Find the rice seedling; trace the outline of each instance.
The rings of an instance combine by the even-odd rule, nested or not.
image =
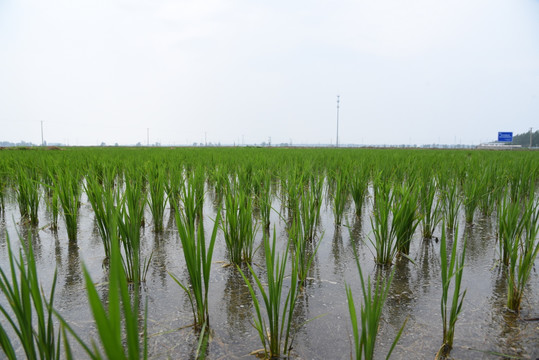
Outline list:
[[[498,217],[498,246],[500,258],[504,265],[509,266],[511,255],[514,251],[517,251],[520,244],[520,239],[524,229],[525,216],[521,216],[521,211],[522,207],[520,203],[511,201],[510,195],[506,193],[497,209]]]
[[[295,218],[290,227],[289,232],[289,237],[293,244],[297,259],[297,263],[298,281],[302,284],[304,284],[321,242],[320,238],[316,247],[312,241],[314,239],[309,237],[305,230],[313,228],[304,224],[305,221],[310,221],[302,216],[299,208],[295,213]]]
[[[391,209],[393,202],[394,194],[391,190],[389,183],[378,179],[374,185],[374,205],[373,214],[371,217],[371,223],[375,240],[369,238],[375,249],[375,260],[378,265],[391,265],[397,253],[396,233],[393,224],[390,220],[391,216]]]
[[[141,248],[140,235],[141,227],[144,221],[144,211],[146,200],[146,194],[143,190],[144,178],[138,177],[133,173],[125,183],[125,189],[120,201],[118,201],[120,205],[117,214],[120,239],[122,245],[123,251],[122,263],[124,266],[125,273],[129,282],[144,282],[149,265],[151,259],[141,260]]]
[[[408,255],[410,250],[410,244],[415,231],[420,221],[418,214],[418,199],[419,197],[417,189],[415,187],[415,181],[410,183],[406,183],[400,186],[394,188],[394,192],[396,192],[395,198],[393,202],[392,209],[393,218],[392,219],[392,227],[394,231],[396,239],[396,248],[398,252],[404,255]]]
[[[52,310],[57,277],[55,272],[50,293],[47,299],[39,283],[38,272],[30,239],[27,247],[22,240],[25,258],[23,256],[23,249],[19,250],[18,260],[13,252],[9,238],[6,233],[6,238],[10,273],[7,273],[0,267],[0,290],[8,301],[6,306],[0,305],[0,311],[18,339],[18,344],[13,343],[1,322],[0,325],[0,345],[7,359],[17,359],[17,350],[22,349],[27,359],[58,359],[60,355],[60,342],[61,336],[56,329],[52,317]]]
[[[355,211],[357,218],[361,217],[362,209],[366,197],[368,193],[369,177],[365,169],[361,169],[355,173],[352,177],[350,184],[350,191],[355,207]]]
[[[442,358],[448,355],[452,347],[455,331],[455,326],[462,309],[463,301],[466,294],[466,289],[461,293],[461,283],[463,272],[466,244],[464,241],[460,258],[457,255],[457,235],[454,236],[449,259],[447,255],[446,232],[444,227],[442,231],[440,246],[441,273],[442,281],[441,313],[443,325],[443,342],[441,347],[436,355],[436,359]],[[450,284],[454,278],[452,301],[449,308],[448,306],[449,292]],[[458,235],[458,228],[456,232]]]
[[[144,321],[140,330],[139,325],[139,305],[140,299],[139,286],[134,286],[133,294],[130,293],[130,287],[127,280],[129,276],[125,272],[117,238],[113,235],[111,243],[111,250],[108,283],[108,295],[106,300],[102,302],[95,285],[87,269],[83,265],[83,270],[89,303],[96,327],[101,350],[93,339],[89,345],[80,337],[60,314],[56,313],[62,324],[81,346],[91,359],[123,359],[135,360],[148,358],[147,309],[147,301],[144,313]],[[73,358],[70,350],[66,350],[68,359]],[[66,343],[66,349],[70,346]]]
[[[348,184],[346,180],[348,176],[346,171],[340,171],[334,175],[335,179],[335,191],[333,195],[333,209],[335,220],[335,225],[342,225],[342,219],[346,206],[348,200],[349,192],[349,188]]]
[[[420,219],[422,231],[422,235],[424,239],[432,239],[435,228],[441,222],[442,214],[441,203],[436,198],[436,184],[433,178],[428,177],[424,177],[419,189],[419,207]]]
[[[320,221],[320,216],[321,200],[320,202],[322,188],[316,185],[312,185],[304,190],[297,205],[296,213],[294,221],[298,224],[302,226],[302,233],[304,238],[308,241],[312,241],[314,238],[316,233],[316,229]],[[318,182],[317,178],[312,180],[315,184]]]
[[[271,172],[267,171],[259,171],[260,190],[257,199],[258,206],[260,210],[261,219],[264,230],[269,230],[270,224],[270,217],[272,206],[271,180]]]
[[[252,216],[253,207],[252,200],[242,187],[241,188],[237,182],[233,181],[228,187],[225,197],[225,215],[222,219],[221,227],[223,231],[228,252],[231,262],[239,265],[242,261],[251,262],[254,250],[254,242],[258,227]]]
[[[38,211],[40,199],[40,184],[37,172],[35,169],[28,168],[26,169],[19,169],[17,176],[17,187],[16,192],[21,218],[30,222],[30,224],[35,226],[39,223],[38,215]]]
[[[463,192],[464,198],[463,203],[465,215],[465,219],[466,223],[471,224],[473,221],[475,211],[479,204],[480,198],[482,197],[481,190],[480,186],[477,180],[477,174],[473,173],[469,171],[463,184]]]
[[[147,201],[153,219],[154,231],[160,234],[163,230],[163,221],[167,198],[165,188],[167,182],[162,168],[154,164],[149,171],[149,196]]]
[[[447,182],[446,187],[442,190],[443,206],[443,212],[445,225],[446,225],[448,230],[451,231],[455,229],[457,225],[459,211],[461,204],[461,200],[458,195],[458,190],[457,183],[456,179],[452,179]]]
[[[208,247],[206,247],[206,240],[202,221],[198,221],[197,227],[196,200],[194,185],[191,182],[183,192],[183,206],[182,210],[176,209],[175,213],[176,223],[183,249],[184,258],[189,275],[190,286],[183,284],[173,273],[168,273],[173,279],[187,294],[192,308],[195,328],[200,329],[207,325],[209,321],[209,305],[208,300],[210,271],[214,247],[220,220],[220,211],[218,211]]]
[[[539,241],[536,236],[539,232],[539,204],[531,199],[526,202],[521,219],[523,229],[521,232],[521,236],[513,241],[509,250],[509,262],[508,267],[509,271],[508,282],[508,289],[507,306],[511,311],[519,312],[524,291],[539,251]]]
[[[99,178],[95,176],[87,176],[84,187],[89,201],[92,207],[97,225],[98,230],[103,243],[106,258],[110,257],[111,242],[113,237],[118,238],[117,232],[118,232],[117,222],[114,218],[117,212],[115,204],[117,197],[116,190],[108,185],[106,185],[106,190],[99,182]]]
[[[73,173],[66,170],[58,172],[55,185],[57,187],[60,203],[62,207],[65,222],[69,241],[77,241],[78,217],[78,212],[80,205],[80,198],[81,192],[80,177],[77,172]]]
[[[363,297],[363,302],[360,309],[360,315],[361,331],[360,328],[354,298],[351,287],[345,284],[345,286],[352,329],[354,345],[354,358],[358,360],[364,359],[369,360],[374,359],[374,351],[382,313],[383,307],[387,298],[388,292],[391,285],[395,270],[393,269],[387,281],[383,282],[379,273],[373,288],[370,276],[367,279],[367,284],[365,282],[357,254],[355,254],[356,263],[360,279]],[[394,340],[386,357],[388,359],[401,336],[407,321],[405,321]]]
[[[261,280],[251,266],[248,264],[249,270],[253,277],[263,302],[259,301],[253,285],[238,266],[238,269],[247,285],[253,301],[255,309],[254,327],[257,331],[264,348],[265,358],[278,358],[283,354],[289,354],[292,343],[292,320],[297,298],[297,287],[298,275],[297,256],[293,261],[290,279],[290,286],[287,292],[284,292],[285,269],[288,255],[289,242],[283,255],[279,256],[276,250],[276,238],[274,230],[271,244],[268,236],[264,236],[264,244],[266,264],[266,275],[267,291],[264,287]],[[264,308],[265,314],[261,313]]]
[[[181,184],[183,181],[183,177],[182,172],[180,168],[170,169],[169,168],[168,177],[165,181],[165,190],[166,196],[169,202],[170,212],[174,211],[179,206],[181,199],[181,194],[180,190],[181,188]]]

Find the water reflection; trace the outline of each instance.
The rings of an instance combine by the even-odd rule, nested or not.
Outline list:
[[[226,317],[229,328],[227,330],[230,336],[237,336],[238,333],[243,334],[251,327],[253,302],[249,291],[243,278],[238,270],[234,266],[225,268],[225,284],[223,298],[225,303]],[[244,274],[254,287],[256,287],[251,274],[247,266],[242,266],[242,270]]]

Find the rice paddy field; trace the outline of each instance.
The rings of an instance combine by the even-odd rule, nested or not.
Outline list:
[[[247,359],[252,358],[329,359],[371,358],[422,359],[535,359],[539,358],[539,177],[539,152],[456,150],[246,148],[67,148],[59,150],[36,149],[0,151],[0,343],[5,358]]]

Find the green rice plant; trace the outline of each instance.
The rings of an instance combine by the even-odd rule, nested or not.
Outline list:
[[[39,222],[38,215],[38,211],[40,199],[40,184],[37,172],[35,169],[28,168],[24,169],[19,169],[17,176],[17,185],[16,194],[20,212],[22,219],[26,219],[30,221],[30,224],[36,226]]]
[[[374,201],[373,214],[371,217],[371,223],[375,240],[369,238],[375,249],[375,260],[377,264],[385,266],[392,264],[397,252],[396,231],[391,220],[391,210],[394,198],[394,194],[391,190],[389,183],[378,179],[374,185]]]
[[[257,202],[259,207],[262,221],[262,226],[265,230],[269,230],[270,224],[270,217],[272,206],[271,178],[271,174],[268,170],[260,171],[259,180],[261,182],[260,186],[260,190],[257,198]]]
[[[444,221],[446,225],[448,230],[452,231],[456,228],[458,219],[458,215],[461,204],[461,200],[458,195],[458,184],[456,179],[449,179],[445,187],[442,192],[443,204],[443,209]]]
[[[120,205],[117,214],[119,231],[123,252],[122,262],[128,282],[144,282],[149,265],[151,259],[141,260],[141,237],[140,235],[141,227],[144,221],[144,211],[146,200],[146,194],[143,190],[144,178],[133,173],[125,183],[125,190],[121,199],[117,201]]]
[[[297,213],[294,221],[303,227],[302,232],[304,238],[308,241],[312,241],[314,238],[316,233],[316,229],[320,222],[321,201],[319,201],[320,193],[322,189],[315,185],[313,185],[305,189],[299,200],[298,207],[296,210]],[[315,178],[313,181],[317,181]],[[299,214],[299,219],[297,218]]]
[[[362,208],[366,198],[368,191],[369,177],[366,170],[362,169],[353,175],[350,183],[350,192],[355,205],[355,211],[357,218],[361,217]]]
[[[511,256],[517,256],[519,245],[520,247],[520,239],[523,234],[526,216],[521,216],[522,208],[521,203],[512,201],[509,193],[506,193],[497,209],[498,221],[498,229],[497,233],[498,237],[498,246],[500,258],[504,265],[509,266],[510,262]]]
[[[393,202],[392,209],[393,218],[392,219],[392,227],[394,231],[396,239],[396,247],[398,252],[405,255],[409,255],[411,241],[416,229],[419,224],[420,220],[418,216],[418,200],[419,196],[413,180],[411,183],[405,183],[402,185],[395,187],[394,192],[396,192],[395,198]]]
[[[305,231],[312,228],[312,226],[308,226],[303,223],[307,220],[301,215],[301,211],[298,209],[295,213],[295,218],[290,227],[289,232],[289,238],[291,239],[297,258],[297,263],[298,281],[302,284],[304,284],[308,275],[308,272],[315,257],[322,240],[319,239],[318,244],[314,247],[313,238]]]
[[[203,221],[198,221],[198,226],[197,228],[196,199],[194,184],[189,184],[183,194],[183,208],[175,211],[176,224],[178,229],[180,239],[182,244],[184,257],[189,275],[190,286],[182,284],[178,278],[170,272],[169,274],[178,285],[185,291],[189,298],[193,312],[195,328],[200,329],[205,327],[209,321],[209,305],[208,301],[209,281],[213,252],[220,220],[220,212],[218,210],[208,248],[206,242],[203,224]]]
[[[167,199],[166,196],[166,184],[167,182],[162,168],[156,165],[152,165],[149,171],[149,196],[147,201],[153,219],[154,231],[157,233],[161,233],[164,228],[163,222]]]
[[[486,216],[490,216],[495,209],[495,206],[501,194],[501,190],[504,184],[500,182],[504,178],[498,175],[500,175],[496,164],[488,164],[481,169],[480,174],[480,192],[481,196],[479,200],[479,207],[482,213]]]
[[[17,349],[22,348],[27,359],[59,359],[61,333],[56,334],[55,325],[52,318],[52,309],[57,276],[55,272],[48,300],[40,286],[32,246],[29,238],[27,242],[28,246],[23,245],[25,258],[23,255],[23,250],[19,250],[19,257],[18,261],[12,250],[9,235],[6,234],[9,264],[9,272],[7,273],[0,267],[0,290],[7,301],[6,306],[0,305],[0,311],[18,339],[19,344],[14,344],[2,324],[0,322],[0,345],[7,359],[17,359]]]
[[[360,279],[363,297],[363,302],[360,309],[360,315],[361,331],[360,328],[354,298],[351,287],[346,284],[345,285],[354,343],[354,358],[358,360],[364,359],[369,360],[374,359],[374,351],[382,313],[383,307],[387,298],[388,292],[391,285],[395,270],[393,269],[388,280],[383,282],[379,273],[373,288],[370,276],[367,279],[367,284],[365,282],[357,254],[355,254],[356,262]],[[388,360],[401,336],[407,321],[405,321],[394,340],[386,357]]]
[[[457,236],[454,237],[449,260],[447,254],[445,226],[442,231],[440,246],[441,271],[442,283],[441,311],[443,326],[443,342],[441,347],[436,356],[436,359],[445,357],[450,351],[452,347],[455,331],[455,326],[462,309],[463,301],[466,294],[466,289],[461,293],[461,283],[463,272],[466,244],[465,241],[462,247],[462,252],[459,259],[457,255]],[[452,280],[454,281],[452,301],[448,308],[449,290]],[[458,235],[458,228],[456,232]]]
[[[335,179],[335,190],[333,196],[333,209],[335,221],[335,225],[341,225],[344,212],[348,201],[349,191],[349,187],[347,181],[348,173],[343,170],[338,172],[334,175]]]
[[[279,256],[276,250],[276,235],[273,231],[273,240],[271,244],[268,236],[264,236],[263,242],[265,251],[266,267],[266,277],[267,291],[253,268],[248,264],[249,270],[253,277],[259,293],[262,298],[262,303],[257,297],[254,286],[239,267],[238,268],[247,285],[253,301],[255,309],[254,327],[257,331],[264,348],[265,358],[279,358],[283,354],[289,354],[292,344],[292,336],[291,332],[293,316],[297,298],[297,288],[298,276],[297,255],[292,261],[292,272],[290,278],[290,286],[286,293],[284,289],[285,272],[290,242],[287,244],[287,248],[283,255]],[[266,314],[261,313],[263,308]]]
[[[475,211],[479,204],[480,198],[482,197],[480,185],[477,180],[478,175],[472,172],[468,172],[463,184],[463,192],[464,198],[463,203],[466,223],[471,224],[473,221]]]
[[[509,271],[508,282],[508,293],[507,306],[509,309],[518,313],[520,310],[521,301],[533,267],[539,251],[539,241],[537,237],[539,230],[539,204],[531,199],[526,202],[524,210],[521,218],[523,229],[520,237],[513,241],[512,246],[509,250],[509,262],[508,267]]]
[[[78,172],[72,172],[64,169],[57,174],[56,182],[55,185],[57,188],[59,198],[62,208],[69,241],[77,241],[78,217],[78,212],[80,205],[81,186]]]
[[[195,201],[196,207],[196,213],[199,218],[202,219],[203,213],[204,202],[205,188],[205,175],[204,168],[198,166],[195,170],[192,177],[189,178],[189,182],[193,182],[194,186],[196,202]]]
[[[434,179],[430,177],[424,177],[419,189],[419,209],[422,232],[423,239],[432,239],[434,231],[442,218],[441,202],[436,199],[436,184]]]
[[[117,222],[114,218],[117,212],[115,203],[118,196],[115,189],[111,187],[110,183],[103,183],[107,187],[105,188],[101,185],[98,176],[87,176],[84,186],[88,199],[92,207],[97,225],[98,230],[103,243],[106,258],[110,257],[111,242],[113,237],[118,238],[118,231]]]
[[[223,231],[228,252],[231,262],[239,265],[242,261],[251,262],[254,250],[254,241],[258,228],[258,224],[254,221],[252,216],[253,208],[252,200],[243,188],[241,188],[237,182],[233,181],[228,187],[225,197],[225,215],[222,219],[221,223],[221,227]]]
[[[181,195],[180,188],[181,190],[181,185],[184,179],[183,178],[182,172],[180,168],[175,168],[173,169],[169,169],[168,175],[168,179],[165,179],[165,190],[166,196],[169,202],[170,212],[174,211],[179,206],[181,199]]]
[[[64,328],[73,336],[92,360],[105,359],[113,359],[136,360],[148,358],[147,333],[147,301],[144,313],[144,319],[141,330],[139,323],[140,310],[139,305],[140,301],[139,286],[130,287],[124,268],[118,239],[113,235],[111,243],[111,250],[108,283],[108,295],[105,301],[102,301],[94,283],[86,267],[83,265],[83,270],[89,303],[97,331],[100,348],[93,339],[89,345],[78,335],[60,314],[56,313]],[[73,358],[70,350],[66,350],[68,360]],[[66,349],[70,346],[66,343]]]

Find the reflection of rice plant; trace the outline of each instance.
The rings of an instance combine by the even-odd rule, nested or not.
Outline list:
[[[204,229],[202,221],[198,221],[198,228],[196,225],[197,221],[195,191],[191,183],[183,190],[183,208],[175,210],[176,223],[183,249],[184,257],[189,276],[191,286],[187,286],[181,283],[177,277],[169,273],[174,280],[188,295],[193,311],[195,326],[199,329],[207,324],[209,320],[209,311],[208,299],[209,281],[213,251],[220,219],[220,211],[218,211],[215,221],[208,248],[206,247],[206,243]]]
[[[461,293],[461,283],[463,271],[465,254],[466,242],[464,242],[462,252],[460,258],[457,257],[457,236],[454,237],[449,260],[447,255],[446,238],[445,227],[443,227],[440,246],[441,271],[442,283],[441,312],[443,324],[443,343],[435,358],[440,358],[448,354],[452,348],[455,330],[455,326],[462,309],[463,301],[466,294],[466,289]],[[452,301],[448,309],[449,290],[452,280],[454,281]],[[458,234],[458,230],[454,233]]]
[[[264,347],[264,351],[267,358],[279,358],[281,354],[288,354],[291,348],[292,342],[291,330],[292,318],[297,298],[297,282],[298,278],[297,267],[297,257],[293,259],[292,270],[288,292],[284,292],[284,287],[285,271],[288,253],[288,247],[282,256],[277,255],[276,248],[276,238],[274,230],[273,235],[273,241],[270,246],[270,241],[268,236],[264,236],[264,243],[266,262],[266,278],[267,290],[260,279],[249,264],[249,269],[254,279],[259,292],[263,300],[263,305],[257,298],[254,287],[239,267],[238,268],[248,287],[253,301],[256,313],[254,320],[254,325],[259,335],[261,341]],[[284,299],[284,304],[281,309],[281,304]],[[265,314],[262,313],[262,307],[265,311]]]
[[[13,344],[1,322],[0,325],[0,345],[7,359],[17,359],[16,351],[19,345],[23,349],[26,359],[54,359],[60,356],[60,343],[61,336],[55,337],[55,327],[52,317],[52,310],[56,281],[56,272],[53,278],[52,286],[48,300],[45,296],[40,286],[32,246],[24,247],[26,260],[21,249],[18,261],[12,250],[8,235],[7,242],[9,265],[9,270],[8,274],[0,266],[0,290],[6,298],[8,304],[6,306],[0,305],[0,311],[12,328],[20,343],[21,344]],[[30,238],[26,243],[31,244]]]
[[[519,313],[522,298],[524,291],[539,251],[539,240],[536,238],[539,231],[539,203],[534,203],[533,198],[526,202],[522,216],[521,214],[522,228],[521,235],[512,241],[509,251],[509,260],[508,295],[507,304],[508,308]]]
[[[379,273],[374,284],[374,289],[372,289],[370,276],[367,279],[367,283],[365,283],[357,255],[356,253],[356,262],[359,274],[362,289],[363,301],[360,311],[360,320],[361,326],[359,325],[354,298],[350,287],[346,284],[346,291],[349,311],[352,327],[355,359],[374,359],[374,350],[383,308],[389,291],[395,270],[393,270],[387,282],[383,283]],[[389,358],[401,335],[407,321],[405,321],[392,344],[386,358]]]

